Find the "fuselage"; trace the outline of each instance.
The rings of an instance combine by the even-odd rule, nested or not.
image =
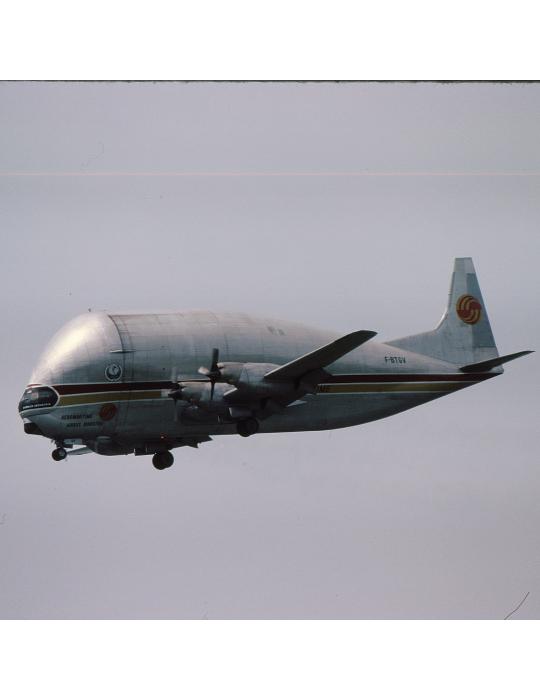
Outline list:
[[[180,312],[111,314],[93,312],[76,317],[54,336],[38,362],[19,407],[27,431],[44,435],[60,443],[83,444],[104,455],[142,451],[152,452],[160,441],[171,447],[206,440],[208,436],[235,433],[235,423],[203,413],[201,418],[189,403],[172,401],[169,394],[177,382],[201,381],[200,367],[208,364],[214,348],[219,348],[221,361],[228,362],[282,365],[333,341],[339,334],[287,321],[255,317],[240,313],[217,313],[196,310]],[[261,422],[260,432],[308,431],[341,428],[385,417],[468,386],[488,377],[461,373],[455,365],[382,343],[369,341],[325,369],[331,376],[318,384],[314,393],[307,394]]]

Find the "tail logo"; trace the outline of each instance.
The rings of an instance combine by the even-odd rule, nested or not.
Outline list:
[[[463,295],[456,301],[456,312],[460,319],[466,323],[472,325],[477,323],[481,319],[482,306],[476,298],[470,295]]]

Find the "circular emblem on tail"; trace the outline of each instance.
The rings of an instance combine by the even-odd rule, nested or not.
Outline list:
[[[457,314],[461,320],[468,324],[476,324],[481,318],[482,307],[478,300],[471,295],[467,295],[460,296],[456,303],[456,310]]]

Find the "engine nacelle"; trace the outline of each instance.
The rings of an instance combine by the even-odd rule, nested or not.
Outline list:
[[[222,378],[242,391],[246,391],[256,396],[263,396],[285,394],[294,390],[294,383],[289,381],[279,382],[265,379],[265,375],[279,366],[271,363],[221,363],[219,367]]]
[[[241,375],[243,369],[245,365],[241,362],[221,362],[217,365],[219,372],[220,378],[225,382],[232,385],[236,385]]]
[[[171,393],[171,397],[183,400],[207,410],[213,410],[218,411],[225,408],[225,404],[223,400],[223,395],[231,389],[230,385],[225,383],[215,383],[212,395],[211,383],[206,381],[198,382],[183,382],[179,384],[179,389]]]

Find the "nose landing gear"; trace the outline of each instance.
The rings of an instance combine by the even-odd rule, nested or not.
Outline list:
[[[52,451],[51,455],[53,460],[56,461],[60,461],[66,458],[67,456],[67,452],[63,447],[59,447]]]
[[[174,461],[174,457],[172,453],[168,451],[160,452],[154,454],[152,458],[153,465],[156,469],[161,470],[171,467]]]

